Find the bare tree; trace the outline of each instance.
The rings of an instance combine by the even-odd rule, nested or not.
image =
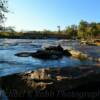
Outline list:
[[[60,26],[57,26],[58,30],[58,33],[62,32],[60,30]]]
[[[0,0],[0,30],[4,29],[3,28],[3,26],[2,26],[6,19],[5,13],[8,13],[8,4],[7,6],[8,2],[7,0]]]

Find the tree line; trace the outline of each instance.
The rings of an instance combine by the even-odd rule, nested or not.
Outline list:
[[[57,36],[64,38],[71,39],[79,38],[88,39],[97,38],[95,37],[100,36],[100,23],[92,22],[90,23],[86,21],[82,20],[81,20],[79,24],[80,25],[75,25],[67,26],[64,30],[60,30],[60,32],[58,28],[58,31],[42,30],[44,31],[30,31],[24,32],[26,31],[16,32],[14,29],[14,27],[8,27],[4,28],[4,30],[0,33],[0,37],[13,37],[17,38],[21,37],[23,38],[25,37],[30,38],[34,38],[34,36],[38,38],[39,36],[39,38],[46,37],[44,38],[53,37],[53,35],[56,39],[56,35]]]
[[[94,22],[89,23],[89,22],[82,20],[80,21],[79,25],[74,25],[68,26],[63,30],[60,29],[60,26],[56,26],[58,27],[58,31],[42,30],[44,31],[31,31],[23,32],[25,31],[17,32],[15,31],[14,27],[4,27],[3,24],[4,23],[6,18],[5,14],[9,12],[7,4],[9,3],[7,1],[9,0],[0,0],[0,38],[6,38],[4,37],[9,38],[39,38],[46,37],[44,38],[52,37],[56,37],[54,38],[58,37],[72,39],[78,38],[89,39],[96,38],[94,37],[100,36],[100,23]]]
[[[81,20],[79,24],[80,25],[72,25],[67,27],[65,31],[67,32],[65,32],[70,38],[74,37],[87,39],[91,38],[95,38],[96,36],[100,36],[100,23],[92,22],[89,23],[89,22],[82,20]]]

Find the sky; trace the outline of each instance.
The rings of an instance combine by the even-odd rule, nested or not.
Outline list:
[[[8,0],[8,7],[10,11],[7,15],[7,21],[5,22],[5,26],[14,26],[16,30],[20,31],[25,30],[25,31],[32,30],[45,30],[43,29],[52,30],[57,30],[57,26],[60,25],[61,27],[61,29],[63,29],[69,25],[76,24],[78,24],[82,19],[88,21],[88,22],[92,22],[97,21],[95,22],[100,22],[100,0]]]

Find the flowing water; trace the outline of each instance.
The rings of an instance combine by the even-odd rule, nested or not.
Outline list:
[[[71,67],[83,65],[89,65],[94,63],[90,61],[81,61],[77,59],[64,57],[58,60],[42,60],[30,57],[19,57],[15,56],[16,53],[23,52],[35,52],[40,49],[44,49],[44,47],[48,46],[61,44],[61,45],[65,50],[66,48],[69,49],[74,48],[82,51],[83,49],[83,52],[91,54],[93,53],[95,55],[99,56],[98,53],[100,53],[100,47],[96,48],[97,47],[92,47],[90,48],[88,47],[84,49],[84,47],[80,47],[79,42],[77,41],[64,40],[50,39],[34,39],[36,40],[28,39],[0,39],[0,76],[4,76],[16,73],[26,72],[27,71],[34,70],[39,68],[50,67]],[[92,51],[97,50],[94,52]]]

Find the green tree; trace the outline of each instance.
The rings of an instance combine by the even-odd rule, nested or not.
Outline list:
[[[96,24],[97,30],[96,36],[100,36],[100,23],[98,23]]]
[[[81,20],[78,27],[78,37],[82,38],[86,38],[87,36],[87,28],[89,24],[87,24],[89,23],[83,20]]]
[[[75,25],[70,25],[72,26],[68,26],[65,31],[67,35],[68,38],[73,38],[77,36],[77,26]]]
[[[94,22],[92,22],[90,25],[90,32],[91,40],[95,35],[96,37],[97,31],[98,33],[97,24]]]

